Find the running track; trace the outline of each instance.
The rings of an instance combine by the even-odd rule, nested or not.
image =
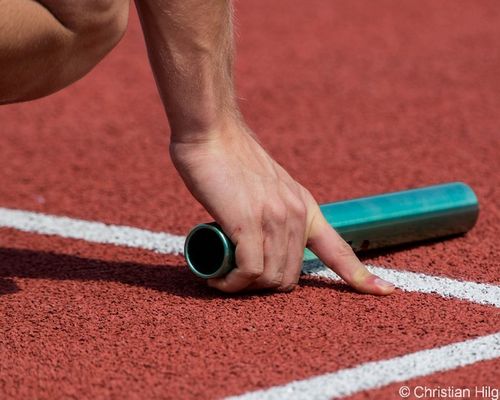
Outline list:
[[[131,18],[129,32],[118,48],[85,79],[51,98],[0,109],[0,399],[63,399],[72,398],[183,399],[232,397],[241,399],[326,398],[345,395],[350,399],[398,399],[399,386],[461,387],[498,386],[500,364],[499,259],[500,81],[500,4],[496,1],[377,1],[262,1],[237,3],[239,37],[237,75],[243,112],[271,153],[322,202],[457,180],[468,182],[478,194],[482,210],[477,226],[465,237],[365,256],[364,261],[392,277],[401,290],[387,299],[355,294],[318,265],[308,265],[301,286],[291,294],[227,296],[211,291],[189,274],[179,251],[188,228],[210,218],[191,198],[167,158],[168,131],[147,62],[135,13]]]

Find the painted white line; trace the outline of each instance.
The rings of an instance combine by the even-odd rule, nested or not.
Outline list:
[[[483,304],[492,305],[496,307],[500,307],[500,286],[489,284],[464,281],[443,277],[433,276],[412,272],[367,265],[367,267],[370,271],[384,279],[395,284],[400,289],[411,292],[432,293],[445,297],[460,299],[476,303]],[[334,280],[341,280],[341,278],[327,267],[319,260],[305,261],[303,268],[303,273],[313,276],[323,277]]]
[[[18,210],[0,208],[0,227],[11,228],[27,232],[50,235],[55,235],[67,238],[84,240],[90,242],[117,245],[145,249],[168,254],[182,254],[185,237],[166,233],[154,232],[126,226],[111,225],[95,222]]]
[[[387,385],[465,366],[481,361],[491,360],[500,356],[500,332],[478,338],[427,350],[420,351],[391,359],[361,364],[355,367],[299,381],[294,381],[284,385],[227,398],[227,400],[327,400],[351,395],[360,391],[376,389]]]
[[[182,254],[185,237],[159,232],[154,232],[142,229],[125,226],[103,224],[103,223],[50,215],[26,211],[0,208],[0,227],[11,228],[27,232],[50,235],[55,235],[66,238],[78,239],[96,243],[102,243],[144,249],[166,254]],[[462,299],[477,303],[493,305],[500,308],[500,286],[456,280],[450,278],[431,276],[423,274],[377,267],[368,266],[374,273],[394,283],[403,290],[412,292],[433,293],[441,296]],[[304,262],[303,270],[305,274],[325,277],[336,280],[340,278],[334,273],[317,260]]]

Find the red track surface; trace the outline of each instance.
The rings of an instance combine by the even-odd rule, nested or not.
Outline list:
[[[231,298],[210,291],[187,272],[182,258],[2,229],[0,239],[0,398],[211,398],[241,393],[458,341],[500,330],[499,309],[430,295],[399,292],[388,298],[365,297],[345,290],[344,286],[308,278],[295,293]],[[500,170],[500,4],[496,1],[335,1],[266,1],[239,2],[238,84],[244,113],[271,153],[322,202],[457,180],[468,182],[478,194],[482,212],[476,228],[465,237],[368,257],[366,262],[420,272],[482,282],[500,284],[498,239]],[[129,32],[117,50],[82,81],[48,99],[0,108],[0,206],[30,210],[182,234],[195,223],[210,218],[190,197],[167,158],[168,130],[147,62],[136,16],[132,16]],[[498,382],[499,359],[410,382],[416,384],[468,386]],[[397,398],[399,384],[353,396],[357,398]]]

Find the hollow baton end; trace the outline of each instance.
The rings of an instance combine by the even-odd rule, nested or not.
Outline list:
[[[198,276],[205,279],[220,277],[226,275],[234,266],[234,246],[230,240],[223,232],[220,226],[216,223],[204,223],[196,226],[191,230],[186,239],[184,247],[184,253],[188,266],[193,273]]]

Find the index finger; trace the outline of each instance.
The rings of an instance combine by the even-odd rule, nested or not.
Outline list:
[[[317,255],[323,262],[328,267],[334,271],[346,281],[351,286],[360,292],[379,295],[386,295],[392,293],[396,287],[392,284],[369,272],[354,253],[352,249],[328,223],[318,208],[317,212],[312,220],[307,243],[307,247]]]

